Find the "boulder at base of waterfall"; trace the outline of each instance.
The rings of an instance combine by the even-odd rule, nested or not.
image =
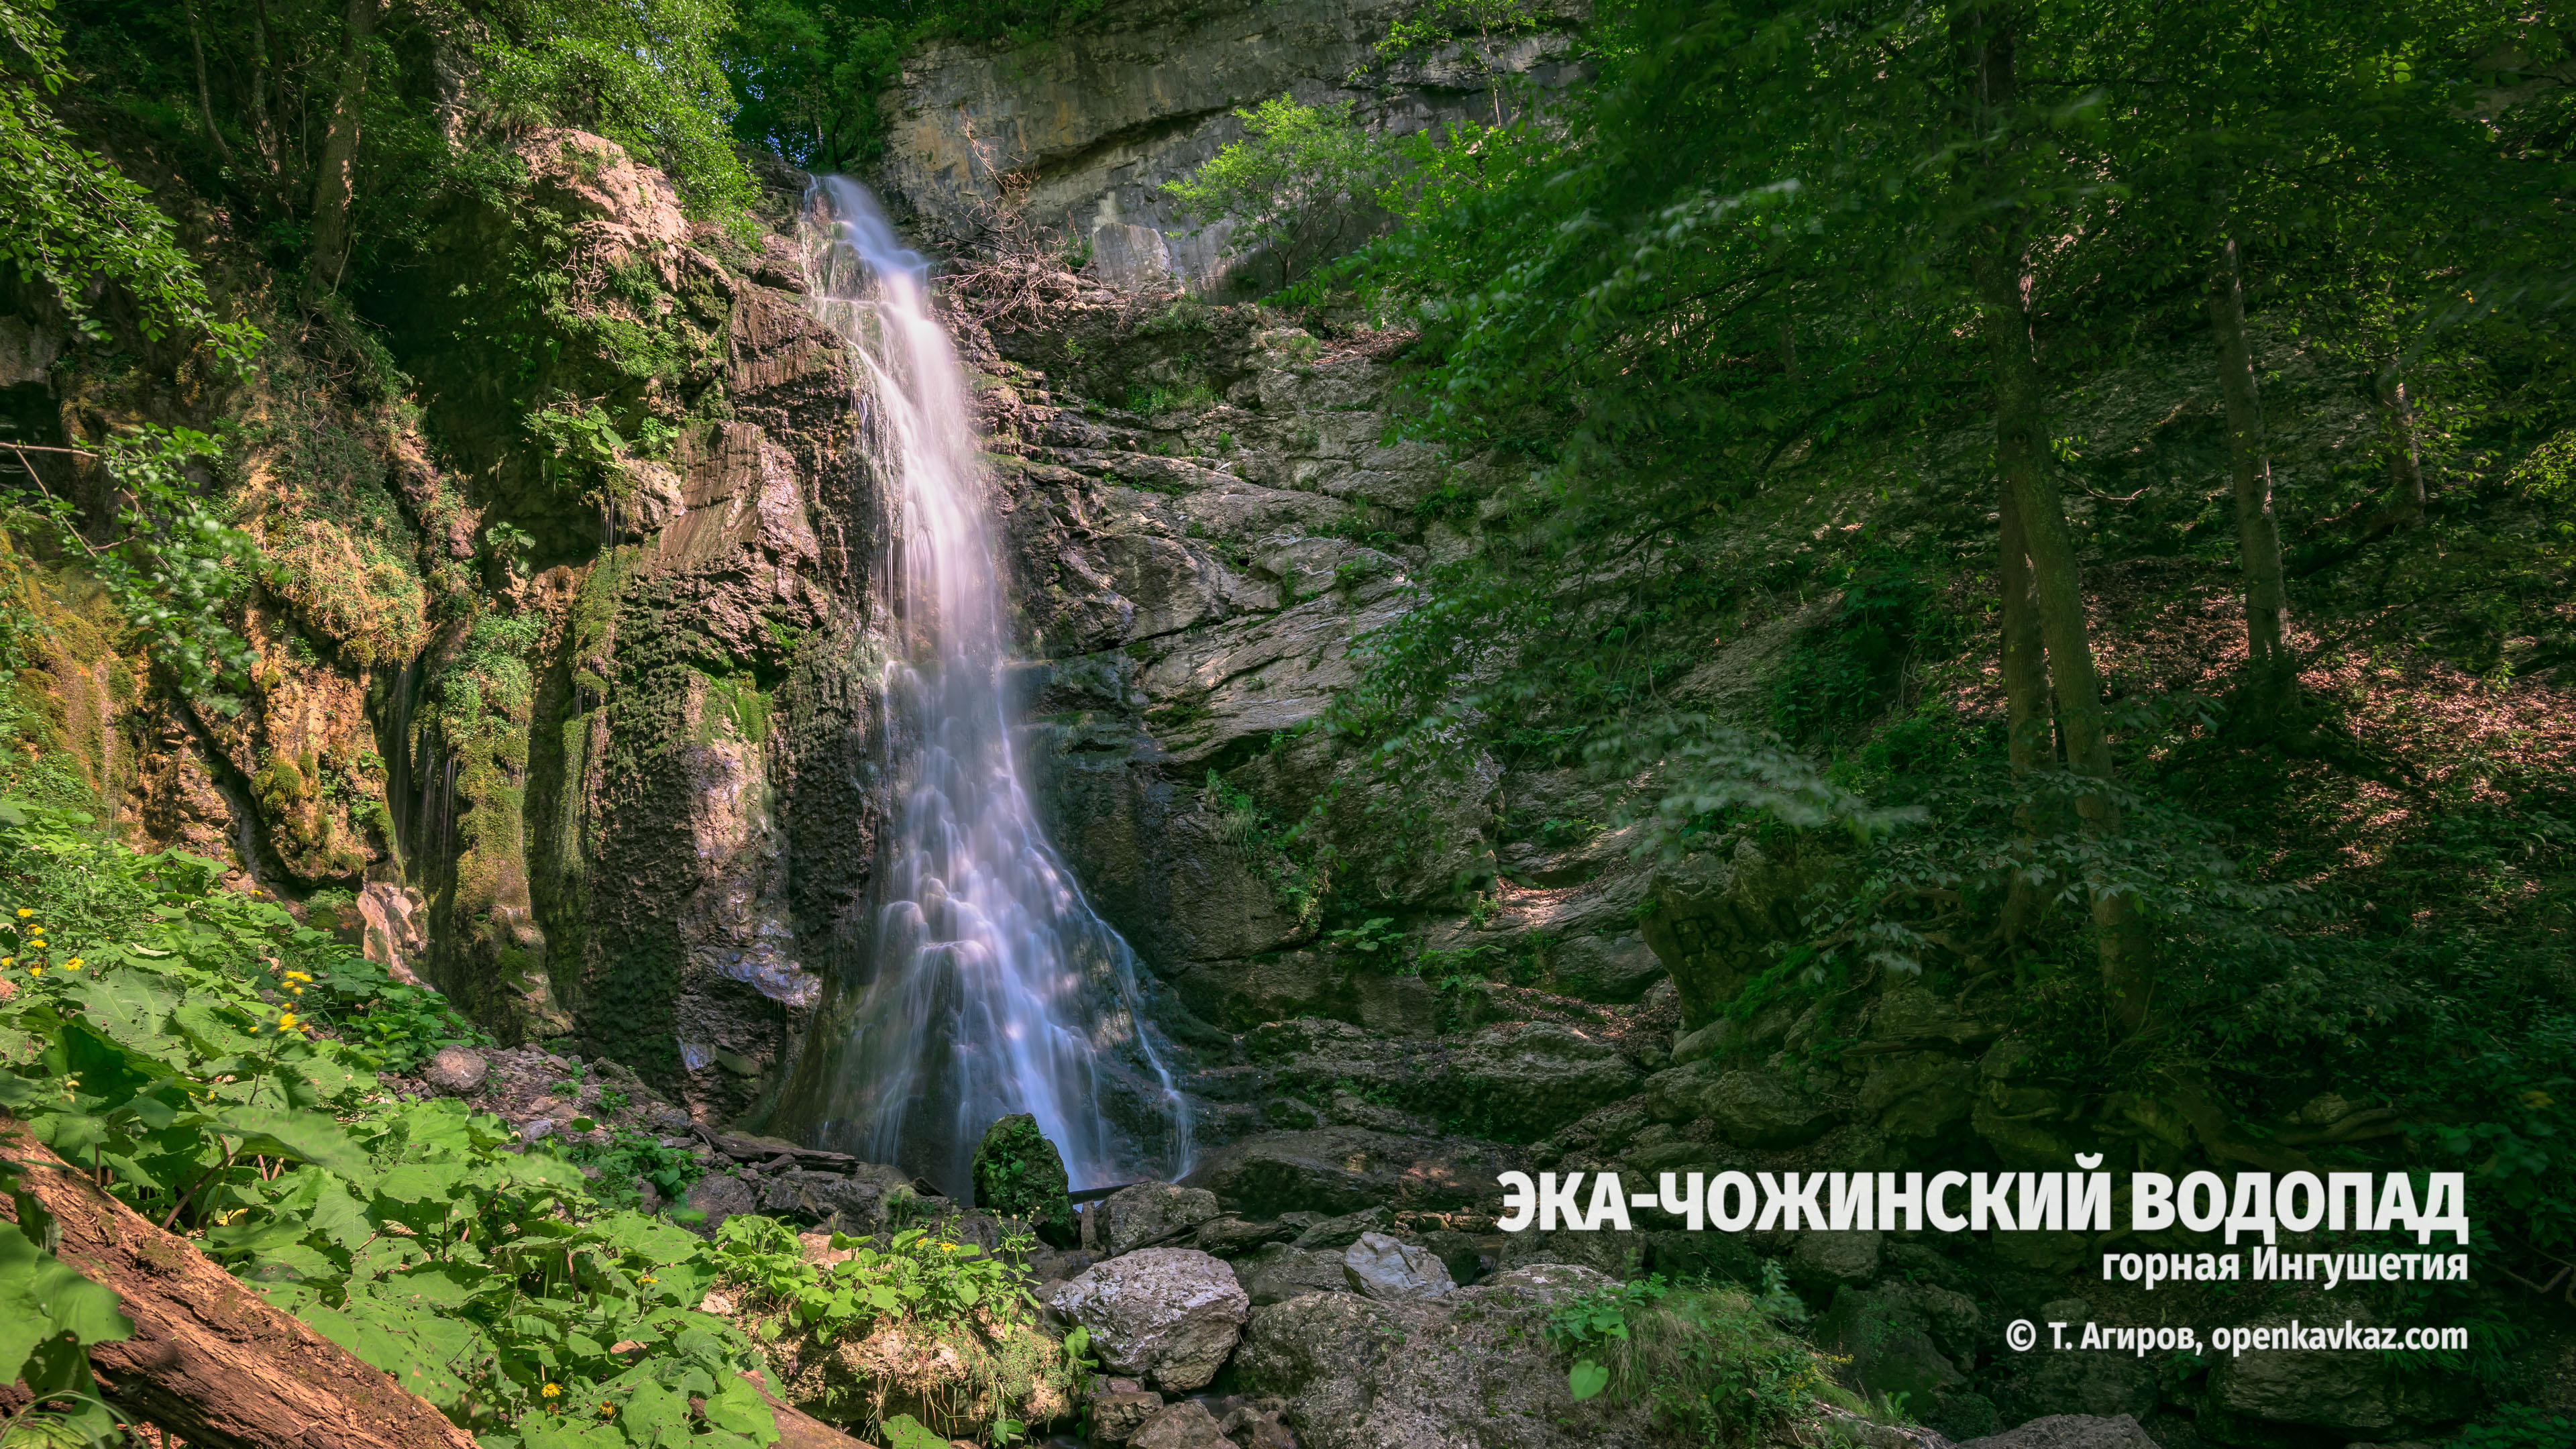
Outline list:
[[[1169,1242],[1220,1215],[1215,1195],[1210,1191],[1162,1183],[1144,1183],[1125,1188],[1105,1199],[1096,1210],[1102,1215],[1098,1230],[1105,1254],[1114,1257],[1145,1247]]]
[[[1312,1293],[1349,1291],[1342,1253],[1301,1250],[1287,1244],[1271,1243],[1233,1261],[1232,1269],[1253,1306],[1259,1307]]]
[[[1248,1392],[1286,1396],[1283,1419],[1305,1449],[1377,1449],[1397,1445],[1477,1446],[1481,1449],[1554,1449],[1575,1444],[1644,1445],[1655,1438],[1642,1408],[1603,1396],[1578,1405],[1571,1399],[1565,1361],[1548,1346],[1542,1330],[1549,1310],[1571,1296],[1610,1285],[1607,1277],[1589,1270],[1545,1264],[1505,1273],[1487,1282],[1429,1299],[1378,1301],[1348,1293],[1316,1294],[1254,1310],[1233,1368],[1236,1381]],[[1582,1425],[1580,1438],[1556,1427],[1561,1423]]]
[[[1075,1247],[1079,1227],[1069,1199],[1069,1176],[1057,1148],[1040,1132],[1032,1114],[1016,1114],[998,1119],[986,1132],[972,1159],[973,1205],[1001,1215],[1026,1220],[1041,1239],[1058,1248]]]
[[[1393,1214],[1382,1205],[1316,1223],[1307,1228],[1294,1239],[1294,1246],[1307,1251],[1340,1250],[1357,1242],[1367,1233],[1389,1231],[1396,1226]]]
[[[2038,1418],[2005,1432],[1968,1441],[1959,1449],[2158,1449],[2155,1443],[2134,1417],[2124,1414],[2108,1417],[2062,1414]]]
[[[1373,1232],[1365,1234],[1343,1252],[1344,1271],[1352,1289],[1371,1299],[1396,1300],[1432,1298],[1453,1291],[1456,1286],[1446,1266],[1431,1248],[1406,1244],[1384,1234]]]
[[[1236,1345],[1251,1307],[1249,1298],[1225,1262],[1193,1249],[1152,1247],[1098,1264],[1053,1289],[1047,1304],[1085,1327],[1102,1362],[1113,1371],[1141,1375],[1167,1392],[1186,1393],[1209,1383]]]

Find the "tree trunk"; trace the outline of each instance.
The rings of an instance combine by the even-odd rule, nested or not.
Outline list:
[[[2026,244],[2016,221],[1996,227],[1970,265],[1982,333],[1989,347],[1991,397],[2007,516],[2018,528],[2065,761],[2074,775],[2107,784],[2114,776],[2106,713],[2090,646],[2077,562],[2052,469],[2045,398],[2028,326]],[[2103,988],[2115,1020],[2132,1033],[2147,1022],[2152,979],[2143,920],[2126,892],[2096,892],[2091,899]],[[2003,10],[1987,10],[1962,17],[1973,47],[1968,58],[1979,133],[1987,132],[2014,104],[2016,84],[2012,27]],[[2117,802],[2102,788],[2077,792],[2074,807],[2086,830],[2098,836],[2114,835],[2122,826]],[[2006,648],[2027,651],[2026,635]]]
[[[2015,785],[2026,790],[2038,786],[2041,774],[2054,772],[2059,764],[2049,701],[2045,656],[2025,539],[2014,491],[2005,486],[2000,497],[1999,586],[2002,594],[2001,663],[2007,706],[2008,755]],[[2040,884],[2017,872],[2008,888],[2002,927],[2007,947],[2016,947],[2035,923],[2045,901]],[[2028,839],[2055,832],[2055,811],[2027,802],[2016,810],[2016,825]]]
[[[2266,698],[2276,700],[2291,667],[2286,647],[2288,615],[2279,534],[2272,503],[2272,485],[2256,375],[2246,335],[2237,245],[2231,236],[2220,236],[2213,261],[2207,307],[2217,352],[2218,374],[2226,414],[2234,505],[2245,594],[2250,672]]]
[[[284,162],[282,143],[275,126],[270,63],[271,41],[265,0],[255,0],[253,11],[254,30],[252,40],[253,70],[249,88],[254,140],[273,184],[282,179]]]
[[[2392,366],[2373,379],[2382,430],[2390,497],[2370,524],[2371,535],[2397,528],[2411,527],[2423,520],[2427,499],[2410,399],[2405,382]]]
[[[316,1333],[207,1259],[189,1241],[164,1232],[53,1155],[20,1122],[0,1122],[0,1152],[25,1165],[20,1188],[47,1211],[60,1235],[52,1250],[59,1259],[117,1294],[135,1329],[130,1339],[91,1347],[92,1367],[116,1410],[201,1449],[474,1449],[474,1439],[393,1379]],[[0,1216],[19,1221],[17,1203],[0,1195]]]
[[[233,170],[233,160],[227,144],[216,122],[212,108],[202,29],[194,0],[188,0],[185,9],[192,49],[197,96],[201,122],[225,170]]]
[[[381,0],[347,0],[339,72],[320,165],[316,172],[312,225],[312,243],[303,292],[308,305],[337,289],[349,240],[348,220],[369,46]]]

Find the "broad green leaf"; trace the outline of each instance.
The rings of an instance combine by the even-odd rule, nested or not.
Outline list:
[[[1609,1370],[1603,1365],[1588,1358],[1577,1362],[1569,1371],[1568,1380],[1571,1397],[1579,1402],[1594,1398],[1605,1389],[1609,1380]]]
[[[241,1150],[281,1155],[318,1165],[342,1176],[363,1182],[372,1174],[366,1156],[337,1121],[322,1112],[251,1106],[230,1106],[212,1114],[223,1130],[243,1135]]]
[[[908,1415],[899,1414],[881,1423],[887,1449],[950,1449],[949,1442],[945,1437],[936,1434]]]

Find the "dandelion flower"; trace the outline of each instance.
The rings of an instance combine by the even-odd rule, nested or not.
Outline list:
[[[542,1385],[540,1392],[542,1396],[548,1399],[553,1399],[561,1396],[562,1390],[558,1383],[548,1382]]]
[[[277,1024],[279,1030],[284,1031],[295,1029],[298,1025],[298,1019],[292,1011],[281,1014]]]
[[[21,919],[32,917],[35,912],[30,908],[19,908],[16,912],[17,917]]]

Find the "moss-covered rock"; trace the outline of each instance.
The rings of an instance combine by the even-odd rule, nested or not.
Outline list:
[[[1058,1149],[1042,1134],[1031,1114],[1014,1114],[995,1121],[978,1144],[971,1166],[974,1206],[1027,1221],[1044,1241],[1060,1248],[1073,1246],[1079,1229],[1069,1199],[1069,1176]]]

